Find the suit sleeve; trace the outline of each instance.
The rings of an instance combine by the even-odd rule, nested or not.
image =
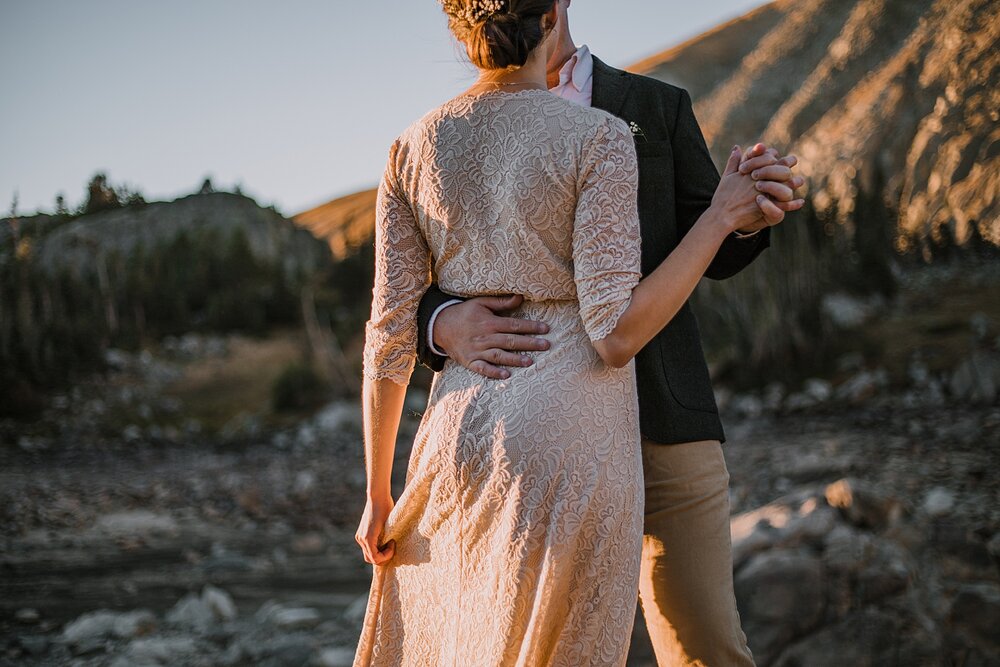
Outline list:
[[[446,302],[460,297],[453,296],[440,290],[435,282],[429,288],[419,303],[417,314],[418,327],[417,334],[417,355],[420,362],[425,366],[436,372],[440,372],[443,368],[446,358],[432,352],[428,343],[428,327],[430,319],[439,306]]]
[[[679,238],[685,235],[709,206],[720,181],[720,175],[711,157],[703,134],[694,114],[690,95],[682,88],[672,137],[675,165],[676,218]],[[731,234],[726,238],[704,274],[708,278],[719,280],[727,278],[739,272],[753,261],[770,243],[770,227],[747,239],[741,239]]]

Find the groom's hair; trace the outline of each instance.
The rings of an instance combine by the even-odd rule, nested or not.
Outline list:
[[[542,41],[552,26],[543,24],[543,19],[555,4],[555,0],[504,0],[497,2],[486,0],[453,0],[443,3],[449,19],[449,27],[458,39],[464,43],[469,57],[473,64],[482,69],[505,69],[523,66],[531,53]],[[492,5],[499,6],[497,11],[489,11]]]

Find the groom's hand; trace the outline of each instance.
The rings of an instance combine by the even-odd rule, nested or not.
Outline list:
[[[804,199],[796,197],[795,190],[805,185],[805,178],[792,174],[792,169],[797,163],[797,156],[791,155],[782,157],[776,149],[758,142],[745,153],[739,167],[740,173],[750,175],[757,183],[757,189],[767,196],[758,204],[761,211],[761,218],[751,225],[740,228],[738,232],[747,233],[778,224],[783,221],[785,213],[801,209],[804,204]]]
[[[549,348],[549,341],[531,335],[548,333],[548,326],[543,322],[499,315],[521,305],[523,297],[518,295],[503,297],[475,297],[458,304],[447,306],[435,318],[432,335],[435,346],[442,349],[453,359],[466,368],[491,379],[507,379],[511,373],[501,366],[524,367],[532,364],[531,358],[518,353],[522,351],[542,351]]]

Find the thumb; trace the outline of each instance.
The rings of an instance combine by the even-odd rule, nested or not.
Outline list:
[[[523,296],[519,295],[509,295],[507,296],[498,296],[482,297],[480,300],[484,306],[495,312],[510,310],[519,306],[523,301]]]
[[[731,151],[728,161],[724,169],[723,176],[736,173],[742,158],[742,152],[739,146],[735,145]]]

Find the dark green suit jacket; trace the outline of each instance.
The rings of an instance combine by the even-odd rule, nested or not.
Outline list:
[[[691,98],[685,89],[648,77],[632,74],[611,67],[594,57],[592,104],[639,126],[643,136],[635,136],[639,167],[638,205],[642,239],[642,274],[647,275],[658,266],[709,206],[720,179],[692,109]],[[701,343],[697,320],[687,302],[674,318],[635,358],[642,436],[664,444],[710,439],[726,441]],[[728,236],[704,275],[716,280],[728,278],[747,266],[769,243],[770,227],[747,239]],[[453,297],[432,286],[421,301],[418,316],[418,356],[423,364],[438,372],[444,366],[444,358],[432,353],[427,345],[426,330],[430,317],[439,305]]]

